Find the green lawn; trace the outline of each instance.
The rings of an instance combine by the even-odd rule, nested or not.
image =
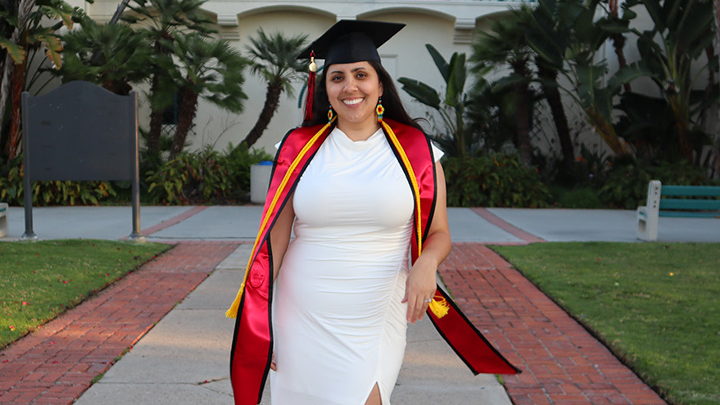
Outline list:
[[[137,268],[142,264],[170,248],[170,245],[153,243],[140,244],[127,242],[92,240],[63,240],[32,243],[6,242],[0,243],[0,349],[66,310],[76,305]]]
[[[540,243],[523,246],[496,246],[492,247],[541,289],[587,327],[596,332],[609,347],[667,400],[675,404],[720,404],[720,244],[636,243]]]

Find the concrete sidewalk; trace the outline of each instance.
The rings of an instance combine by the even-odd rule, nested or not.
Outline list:
[[[448,214],[453,242],[468,242],[492,244],[506,244],[542,241],[555,242],[590,241],[640,242],[635,238],[637,225],[635,211],[625,210],[516,209],[498,208],[448,208]],[[168,207],[153,206],[141,208],[141,229],[149,241],[218,240],[253,241],[259,225],[262,208],[258,206],[226,206]],[[120,239],[128,236],[132,229],[130,207],[40,207],[33,210],[34,230],[39,239],[97,238],[102,239]],[[700,218],[660,218],[659,242],[720,242],[720,220]],[[24,231],[24,210],[20,207],[10,207],[8,214],[9,234],[0,241],[19,240]]]

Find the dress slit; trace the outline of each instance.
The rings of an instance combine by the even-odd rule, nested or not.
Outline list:
[[[381,389],[380,388],[379,382],[375,382],[373,386],[371,388],[363,403],[358,405],[367,405],[368,401],[371,397],[376,387],[377,387],[378,396],[380,397],[380,405],[385,405],[384,404],[383,400],[384,396]]]

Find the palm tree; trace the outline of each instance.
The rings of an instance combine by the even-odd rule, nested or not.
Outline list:
[[[165,59],[172,51],[173,43],[178,35],[183,31],[207,34],[215,31],[211,28],[212,19],[200,8],[207,0],[134,0],[127,6],[138,15],[138,17],[125,15],[123,19],[131,23],[142,21],[147,24],[140,30],[146,35],[150,42],[150,46],[159,60]],[[172,82],[167,77],[167,72],[160,68],[158,62],[151,62],[148,67],[151,77],[151,84],[149,96],[151,106],[150,129],[148,134],[147,149],[152,154],[158,154],[162,127],[163,112],[174,103],[176,88],[161,86],[161,82]]]
[[[81,22],[82,29],[71,31],[62,37],[64,44],[63,56],[64,64],[58,72],[65,82],[75,80],[83,80],[98,84],[109,91],[121,95],[128,95],[132,89],[131,83],[139,83],[150,77],[147,68],[151,54],[146,37],[137,33],[126,24],[107,24],[99,25],[86,16]]]
[[[284,37],[282,33],[277,32],[270,36],[266,35],[262,28],[257,31],[257,38],[250,37],[252,45],[247,47],[253,61],[251,67],[252,72],[266,80],[267,86],[265,102],[256,122],[243,141],[250,148],[261,136],[269,124],[279,105],[280,96],[284,90],[289,96],[293,95],[292,81],[302,77],[307,70],[307,63],[296,58],[304,47],[308,35],[300,35],[290,38]]]
[[[159,60],[159,67],[169,73],[167,77],[171,82],[160,82],[161,85],[178,89],[179,102],[178,121],[171,150],[171,157],[181,153],[197,111],[198,99],[202,98],[220,107],[236,113],[242,112],[243,101],[248,96],[241,90],[244,79],[242,72],[247,62],[228,42],[211,39],[196,33],[176,35],[171,50],[173,55],[177,56],[177,66],[171,55]]]
[[[550,107],[557,132],[563,158],[563,166],[566,174],[572,174],[574,165],[574,149],[563,102],[561,96],[558,78],[561,73],[566,71],[565,56],[571,46],[575,37],[576,20],[587,10],[581,0],[566,0],[561,2],[547,1],[540,1],[538,7],[531,11],[531,18],[525,23],[524,27],[528,32],[528,43],[535,51],[534,59],[544,96]]]
[[[497,81],[493,85],[493,92],[502,94],[507,88],[511,88],[514,95],[514,111],[515,123],[514,143],[524,165],[528,166],[532,165],[532,147],[530,138],[531,118],[533,96],[530,86],[533,74],[529,64],[533,52],[527,45],[523,28],[523,22],[530,18],[526,9],[515,10],[506,18],[502,18],[492,21],[490,25],[492,33],[478,32],[478,37],[472,45],[473,53],[470,60],[475,63],[475,70],[487,65],[498,66],[509,65],[512,71],[510,75]]]

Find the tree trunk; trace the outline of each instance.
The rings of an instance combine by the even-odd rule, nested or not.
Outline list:
[[[132,90],[132,86],[129,83],[121,81],[115,81],[107,80],[103,83],[102,87],[110,92],[118,95],[125,96],[129,95]]]
[[[557,81],[558,71],[553,69],[548,68],[541,64],[538,64],[538,75],[545,81],[555,83],[556,86],[544,85],[542,86],[545,97],[550,107],[560,143],[563,160],[563,166],[567,174],[570,174],[573,169],[575,159],[573,146],[568,123]]]
[[[709,167],[710,175],[717,177],[720,173],[720,108],[716,107],[718,112],[718,121],[715,126],[714,141],[713,147],[710,153]],[[720,0],[713,0],[713,5],[715,28],[715,56],[720,58]]]
[[[604,118],[596,105],[593,105],[584,109],[589,121],[599,135],[611,149],[616,156],[623,156],[627,154],[627,151],[623,143],[617,135],[613,124]]]
[[[5,121],[6,101],[10,91],[10,86],[12,71],[14,64],[8,52],[2,71],[0,71],[0,146],[4,155],[7,156],[7,152],[9,143],[9,138],[8,134],[9,130],[9,125],[3,125]],[[8,127],[8,132],[4,131]]]
[[[187,88],[182,88],[179,93],[180,99],[178,122],[176,127],[176,131],[174,135],[171,152],[171,157],[177,156],[183,149],[188,133],[191,128],[196,114],[197,108],[198,94]]]
[[[25,64],[16,64],[14,69],[11,98],[11,123],[10,130],[8,134],[7,153],[8,160],[14,159],[17,155],[19,145],[21,137],[21,123],[20,110],[21,98],[24,88],[26,68]]]
[[[515,145],[518,150],[521,160],[525,166],[530,167],[532,164],[532,147],[530,137],[530,118],[531,100],[529,86],[526,82],[515,86],[516,100],[515,116],[516,124]],[[521,60],[512,64],[515,73],[524,77],[528,77],[530,73],[527,66],[527,60]]]
[[[150,126],[148,134],[147,149],[150,154],[158,154],[160,151],[160,140],[162,129],[163,112],[151,106],[150,122]],[[157,73],[153,75],[151,89],[150,93],[153,94],[157,91],[158,85]]]
[[[267,85],[266,98],[263,108],[254,126],[243,141],[246,145],[249,148],[257,142],[269,124],[279,105],[279,100],[283,89],[281,81],[277,78],[275,80]]]

